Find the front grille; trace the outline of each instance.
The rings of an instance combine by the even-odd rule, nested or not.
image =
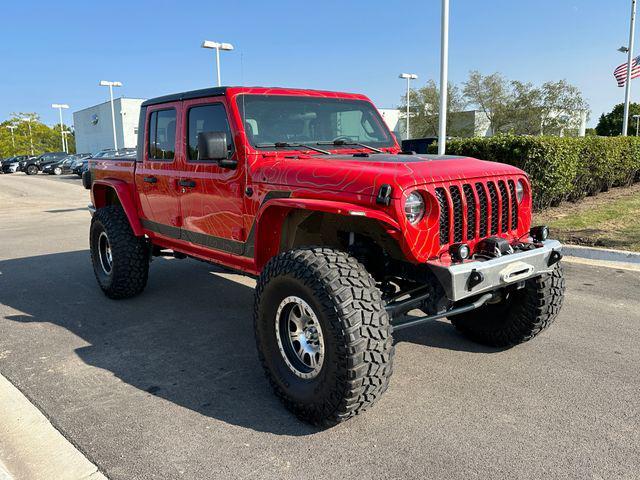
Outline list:
[[[513,180],[492,180],[448,186],[448,188],[440,187],[435,188],[435,194],[440,210],[439,218],[440,222],[439,235],[441,245],[477,240],[489,236],[516,230],[518,225],[518,207],[515,192],[515,184]]]
[[[456,186],[451,186],[450,191],[451,199],[453,204],[454,226],[454,242],[461,242],[463,238],[463,208],[462,199],[459,188]]]
[[[465,199],[467,204],[467,238],[474,238],[476,230],[476,203],[475,198],[472,187],[468,184],[463,184],[463,190],[465,195]]]
[[[506,186],[504,181],[500,180],[498,183],[500,194],[501,216],[501,232],[505,234],[508,230],[508,225],[509,217],[508,213],[509,197]]]
[[[440,222],[440,243],[445,244],[449,242],[449,206],[444,188],[438,187],[435,191],[436,195],[440,208],[440,214],[439,218]]]
[[[484,185],[481,183],[476,183],[476,190],[478,194],[480,206],[480,231],[479,233],[481,237],[487,236],[489,234],[487,229],[488,227],[488,201],[486,191]]]
[[[509,180],[508,182],[511,199],[511,228],[515,230],[518,226],[518,202],[516,197],[516,193],[515,184],[513,180]]]
[[[498,209],[499,207],[497,190],[493,182],[488,182],[487,184],[489,192],[491,208],[490,210],[491,220],[491,235],[496,235],[498,232]]]

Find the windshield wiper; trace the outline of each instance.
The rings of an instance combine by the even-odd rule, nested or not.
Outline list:
[[[317,144],[322,145],[331,145],[342,146],[351,145],[363,147],[368,149],[377,153],[385,153],[379,149],[362,143],[343,140],[334,140],[329,142],[317,142]]]
[[[279,142],[273,143],[261,143],[256,145],[257,147],[262,148],[267,148],[272,147],[279,148],[296,147],[300,147],[304,148],[320,153],[327,155],[331,154],[330,152],[319,148],[304,144],[299,143]]]

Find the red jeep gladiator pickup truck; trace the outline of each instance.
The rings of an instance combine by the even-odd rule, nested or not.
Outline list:
[[[460,332],[479,342],[505,348],[534,338],[555,319],[565,294],[559,241],[549,240],[546,226],[531,227],[531,188],[526,174],[510,165],[452,156],[419,155],[402,151],[374,106],[364,95],[277,88],[219,87],[159,97],[142,103],[136,159],[93,159],[84,181],[92,196],[90,236],[91,257],[97,281],[108,298],[132,297],[144,290],[153,256],[192,257],[257,276],[254,310],[254,327],[260,361],[279,399],[300,418],[317,425],[333,425],[365,410],[386,390],[392,370],[393,330],[447,317]]]

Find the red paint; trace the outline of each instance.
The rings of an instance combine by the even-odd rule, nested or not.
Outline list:
[[[510,218],[507,232],[498,234],[513,242],[528,234],[531,218],[531,198],[528,180],[522,171],[512,166],[468,158],[416,161],[411,156],[393,157],[402,161],[378,161],[350,156],[367,149],[327,148],[342,158],[291,149],[272,151],[255,150],[248,142],[235,100],[238,94],[300,95],[370,101],[362,95],[290,89],[232,87],[227,89],[226,95],[148,106],[146,113],[146,132],[152,111],[175,107],[177,113],[175,157],[173,161],[149,161],[148,144],[144,142],[143,163],[101,159],[91,162],[94,181],[91,197],[97,209],[107,202],[106,188],[113,188],[137,235],[147,234],[155,244],[251,273],[258,273],[266,261],[278,252],[282,222],[293,209],[300,209],[327,212],[348,216],[361,215],[378,220],[398,243],[409,262],[421,262],[439,257],[444,261],[448,261],[447,246],[439,243],[439,222],[440,208],[435,197],[435,188],[444,187],[451,206],[450,186],[457,186],[462,193],[463,184],[483,183],[523,179],[526,196],[518,208],[518,227],[511,229]],[[190,106],[220,102],[227,111],[236,151],[237,170],[224,169],[213,163],[195,163],[187,161],[186,132],[186,112]],[[174,232],[182,229],[225,241],[225,248],[214,248],[143,227],[145,219],[174,228]],[[427,203],[427,215],[416,225],[410,225],[404,214],[404,200],[413,190],[420,190]],[[382,183],[393,187],[391,206],[376,205],[375,198]],[[237,252],[250,237],[252,230],[255,242],[254,257],[247,257]],[[263,202],[269,192],[290,192],[290,198],[273,198]],[[477,225],[475,238],[466,240],[472,249],[482,235]],[[197,186],[184,189],[177,183],[181,180],[193,180]],[[395,140],[393,146],[384,150],[396,155],[400,150]],[[476,218],[480,216],[478,197],[475,192]],[[509,205],[498,201],[499,221],[501,210]],[[465,216],[462,226],[466,234],[468,220]],[[148,177],[156,177],[156,183],[144,182]],[[244,193],[246,189],[253,191],[250,197]]]

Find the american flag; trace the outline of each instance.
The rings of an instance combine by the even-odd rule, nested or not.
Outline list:
[[[627,71],[627,61],[616,68],[613,73],[617,81],[619,87],[625,86]],[[633,58],[631,64],[631,80],[640,76],[640,56],[636,56],[638,57]]]

